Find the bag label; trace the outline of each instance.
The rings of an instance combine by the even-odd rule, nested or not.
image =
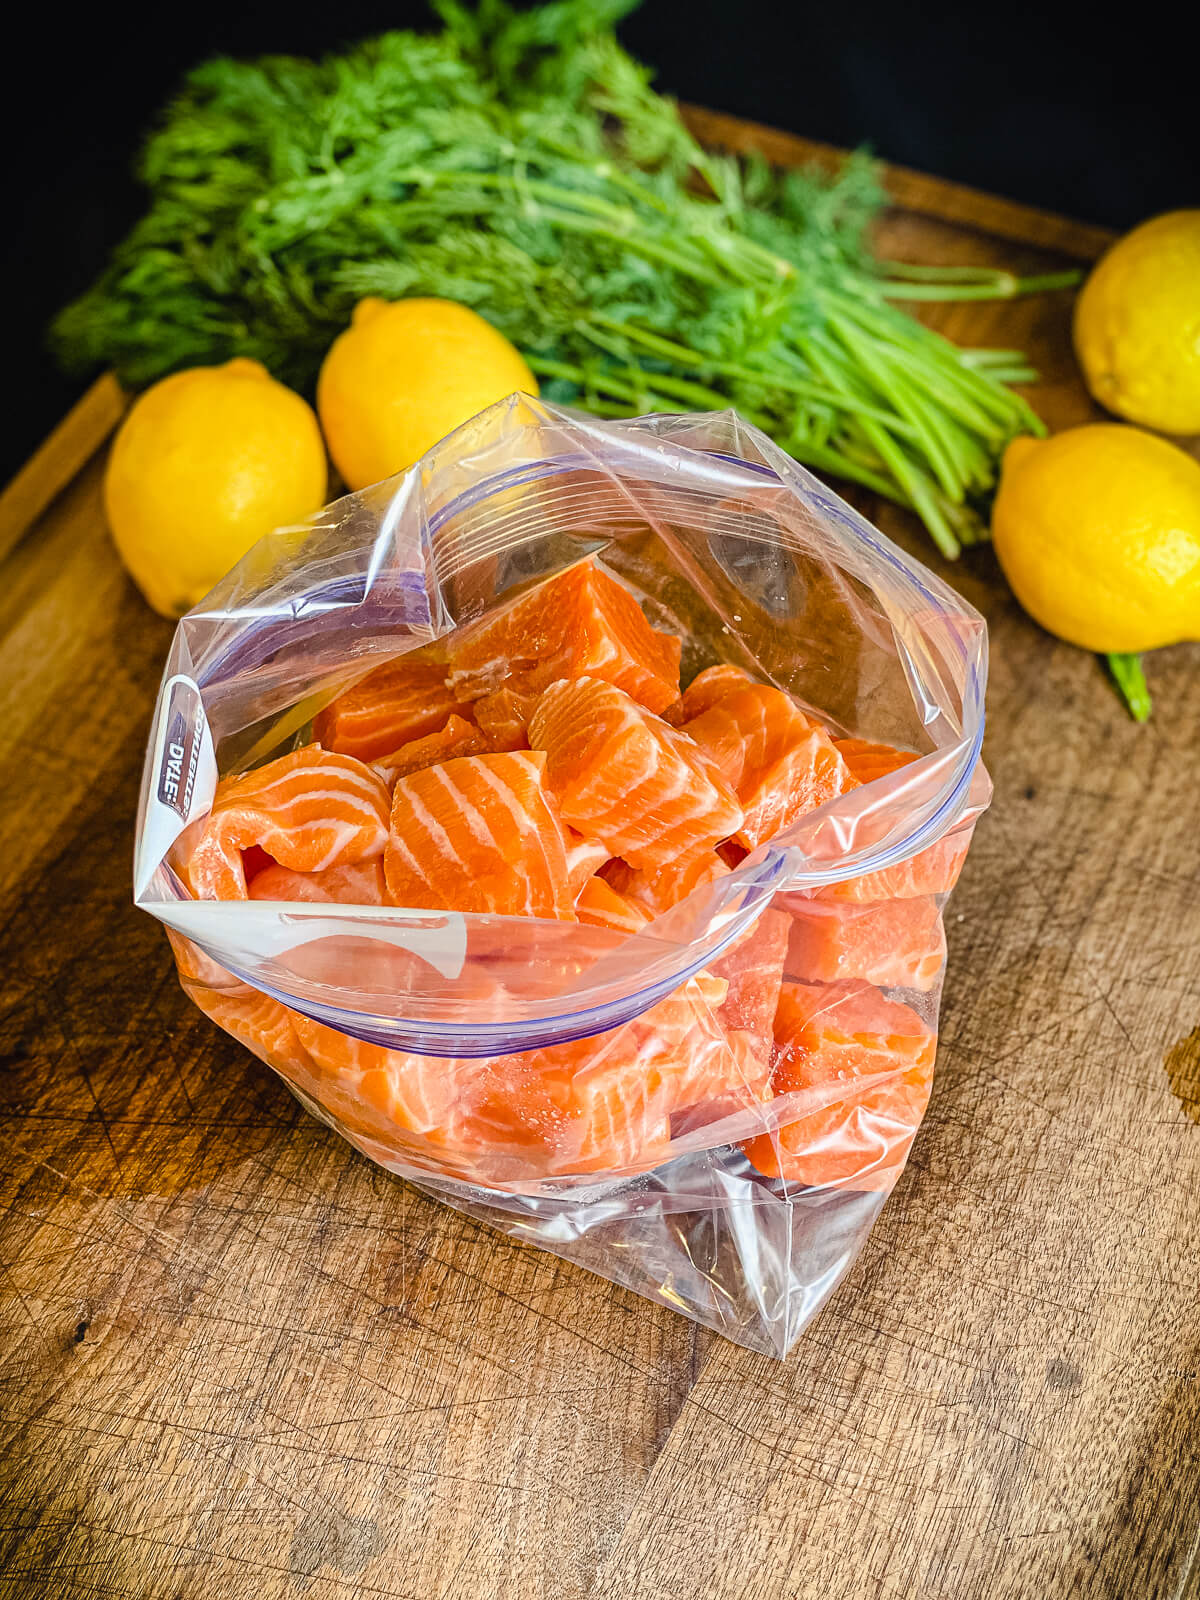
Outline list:
[[[160,803],[169,806],[186,823],[190,814],[207,721],[198,691],[190,679],[175,679],[172,684],[166,715],[166,730],[160,760],[157,792]]]
[[[215,748],[199,687],[190,677],[179,673],[165,684],[160,695],[150,761],[144,790],[144,812],[137,844],[135,868],[135,899],[141,900],[163,860],[187,825],[210,810],[217,783]]]

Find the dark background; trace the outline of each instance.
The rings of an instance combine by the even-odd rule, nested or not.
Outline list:
[[[1118,229],[1166,208],[1200,204],[1200,31],[1193,4],[1105,7],[1066,0],[980,0],[921,6],[881,0],[815,5],[781,0],[647,0],[619,29],[627,48],[657,69],[660,90],[842,146],[868,141],[882,157]],[[242,6],[219,0],[175,9],[135,1],[78,14],[51,6],[25,9],[19,46],[10,48],[0,119],[9,177],[3,265],[10,336],[8,426],[0,437],[0,482],[9,477],[84,386],[57,373],[43,347],[45,325],[57,307],[85,287],[141,206],[130,168],[140,134],[187,67],[211,53],[317,53],[389,27],[425,26],[430,16],[421,0],[343,0],[318,7],[272,0]]]

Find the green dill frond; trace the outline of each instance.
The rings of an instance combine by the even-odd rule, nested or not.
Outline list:
[[[137,168],[150,202],[96,284],[54,321],[53,348],[72,370],[112,367],[135,388],[183,367],[248,355],[309,394],[324,354],[362,296],[438,295],[468,303],[521,348],[552,395],[604,414],[734,405],[805,462],[865,484],[919,510],[944,553],[953,555],[969,522],[964,507],[991,486],[1006,439],[1037,425],[1026,405],[995,379],[984,352],[965,356],[891,304],[887,292],[953,296],[957,283],[876,262],[867,237],[884,198],[873,161],[860,153],[833,174],[786,172],[704,151],[611,31],[636,0],[563,0],[519,12],[501,0],[436,0],[440,32],[392,32],[316,62],[277,55],[246,63],[219,57],[193,70],[150,133]],[[990,291],[977,277],[960,288],[973,296]]]

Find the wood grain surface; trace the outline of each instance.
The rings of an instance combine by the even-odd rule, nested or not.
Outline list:
[[[986,548],[941,571],[987,614],[993,632],[987,756],[997,791],[949,911],[950,959],[935,1096],[909,1166],[858,1264],[785,1364],[752,1355],[575,1268],[493,1235],[374,1168],[300,1111],[280,1083],[182,1000],[159,926],[129,905],[131,828],[144,739],[170,628],[148,612],[116,563],[103,527],[97,457],[5,560],[0,588],[0,973],[0,1596],[68,1600],[941,1600],[1191,1600],[1198,1595],[1200,1128],[1196,1124],[1200,1010],[1200,646],[1164,650],[1149,662],[1157,715],[1147,728],[1129,723],[1093,659],[1044,636],[1017,611]],[[1041,217],[1023,244],[1005,204],[949,189],[943,203],[890,214],[880,244],[896,257],[1048,269],[1094,252],[1087,230]],[[932,318],[956,340],[1027,348],[1045,376],[1032,399],[1055,427],[1090,416],[1070,355],[1068,294],[940,310]],[[913,522],[859,495],[891,535],[931,558]]]

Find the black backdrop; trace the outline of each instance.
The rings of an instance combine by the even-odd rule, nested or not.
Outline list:
[[[794,0],[645,0],[619,31],[630,50],[657,68],[660,89],[843,146],[868,141],[886,158],[1092,221],[1123,227],[1164,208],[1200,204],[1200,30],[1193,1],[1111,8],[1065,0],[972,0],[916,6],[885,0],[817,4]],[[140,207],[129,169],[140,133],[186,67],[212,53],[318,52],[390,27],[427,25],[422,0],[340,0],[326,5],[218,0],[176,8],[130,0],[82,14],[51,5],[24,8],[19,49],[10,42],[0,113],[8,179],[3,271],[9,341],[7,426],[0,437],[0,481],[9,476],[82,387],[55,372],[43,347],[44,326],[56,307],[86,285]]]

